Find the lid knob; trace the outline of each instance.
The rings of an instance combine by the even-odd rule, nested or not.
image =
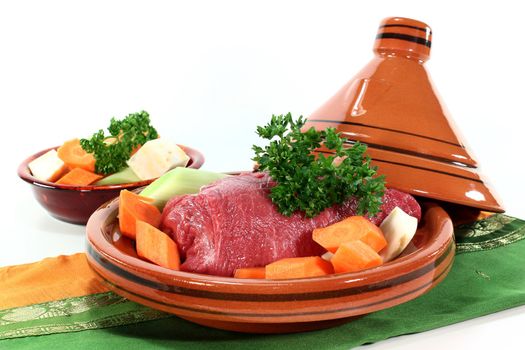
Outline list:
[[[409,58],[414,58],[423,61],[429,60],[430,53],[432,34],[431,28],[427,24],[413,19],[398,17],[391,17],[383,20],[379,27],[374,46],[374,52],[381,55],[388,55],[403,56]]]

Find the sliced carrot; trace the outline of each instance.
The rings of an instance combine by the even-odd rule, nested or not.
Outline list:
[[[136,226],[136,248],[138,256],[146,259],[160,266],[175,270],[179,270],[180,264],[180,259],[177,244],[165,233],[146,222],[137,219]]]
[[[314,256],[310,257],[285,258],[269,264],[265,268],[265,273],[266,279],[282,279],[297,278],[321,276],[333,273],[333,268],[330,262],[328,262],[318,256]]]
[[[264,279],[266,274],[265,273],[265,267],[253,267],[249,268],[240,268],[235,270],[234,277],[237,278],[247,278]]]
[[[343,243],[342,243],[337,250],[331,259],[334,270],[335,273],[348,272],[353,272],[362,270],[381,265],[382,263],[382,259],[375,250],[368,245],[359,240]]]
[[[119,227],[122,234],[130,238],[135,239],[136,233],[136,224],[137,220],[143,221],[148,223],[155,227],[160,227],[161,214],[157,207],[152,204],[153,199],[141,196],[126,190],[121,190],[119,198]]]
[[[88,171],[95,172],[95,159],[92,153],[88,153],[81,147],[79,139],[74,139],[67,141],[61,146],[57,149],[58,156],[70,169],[81,168]]]
[[[388,244],[380,228],[375,225],[363,216],[352,216],[329,226],[322,228],[318,228],[314,230],[312,236],[313,240],[329,251],[333,253],[336,251],[340,244],[356,240],[360,240],[367,244],[377,252],[378,252]]]
[[[80,168],[74,168],[68,172],[55,183],[60,184],[85,186],[86,186],[101,179],[103,176],[94,173]]]

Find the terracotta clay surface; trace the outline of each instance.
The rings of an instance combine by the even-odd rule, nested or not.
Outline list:
[[[401,257],[381,266],[359,272],[328,275],[323,277],[283,280],[238,279],[170,270],[153,264],[137,257],[133,242],[118,232],[117,212],[119,203],[117,198],[97,210],[91,217],[87,225],[87,254],[90,265],[108,284],[116,293],[142,304],[177,315],[190,321],[211,327],[250,333],[279,333],[304,331],[329,327],[349,321],[364,314],[398,305],[425,293],[443,280],[451,268],[455,251],[452,222],[446,212],[436,204],[424,203],[423,219],[415,236]]]
[[[328,127],[334,127],[351,142],[359,141],[367,144],[374,165],[379,166],[379,174],[385,174],[389,186],[417,195],[498,212],[503,211],[493,191],[481,177],[476,161],[472,158],[459,137],[450,117],[438,95],[424,64],[429,57],[433,31],[425,23],[405,18],[395,17],[386,19],[380,24],[374,47],[375,57],[330,99],[309,117],[305,128],[313,127],[319,130]]]
[[[32,185],[33,194],[39,203],[54,217],[60,220],[76,224],[85,225],[93,212],[104,203],[118,196],[122,189],[126,189],[130,190],[147,185],[155,180],[150,180],[118,185],[90,186],[79,186],[58,184],[37,179],[31,175],[28,165],[31,161],[51,150],[58,147],[54,147],[39,152],[31,156],[22,162],[18,169],[18,174],[21,179]],[[189,147],[179,145],[190,157],[187,167],[194,168],[200,168],[204,162],[204,156],[198,151]]]

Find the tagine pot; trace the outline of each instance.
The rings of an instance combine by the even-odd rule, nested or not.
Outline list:
[[[374,46],[374,58],[332,97],[309,116],[306,126],[320,130],[332,126],[348,140],[349,146],[356,141],[366,144],[373,164],[378,167],[378,173],[386,175],[387,186],[399,189],[414,195],[501,213],[502,207],[494,192],[480,174],[477,162],[471,156],[460,138],[449,114],[440,98],[425,66],[425,62],[429,59],[432,40],[432,29],[422,22],[406,18],[392,17],[384,20],[380,25]],[[330,152],[320,148],[319,152]]]

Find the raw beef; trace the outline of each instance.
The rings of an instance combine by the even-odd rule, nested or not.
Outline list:
[[[314,218],[307,218],[298,212],[290,217],[282,216],[268,197],[268,193],[274,184],[266,173],[248,173],[222,179],[204,188],[196,195],[185,195],[172,198],[163,210],[162,229],[176,241],[183,261],[180,269],[185,271],[225,276],[231,276],[236,268],[264,266],[281,258],[319,255],[324,253],[324,249],[311,239],[313,228],[324,227],[356,213],[356,200],[350,200],[341,205],[328,208]],[[396,190],[388,189],[383,200],[382,212],[370,220],[378,225],[395,206],[399,206],[410,215],[420,218],[421,210],[418,204],[412,196]]]

